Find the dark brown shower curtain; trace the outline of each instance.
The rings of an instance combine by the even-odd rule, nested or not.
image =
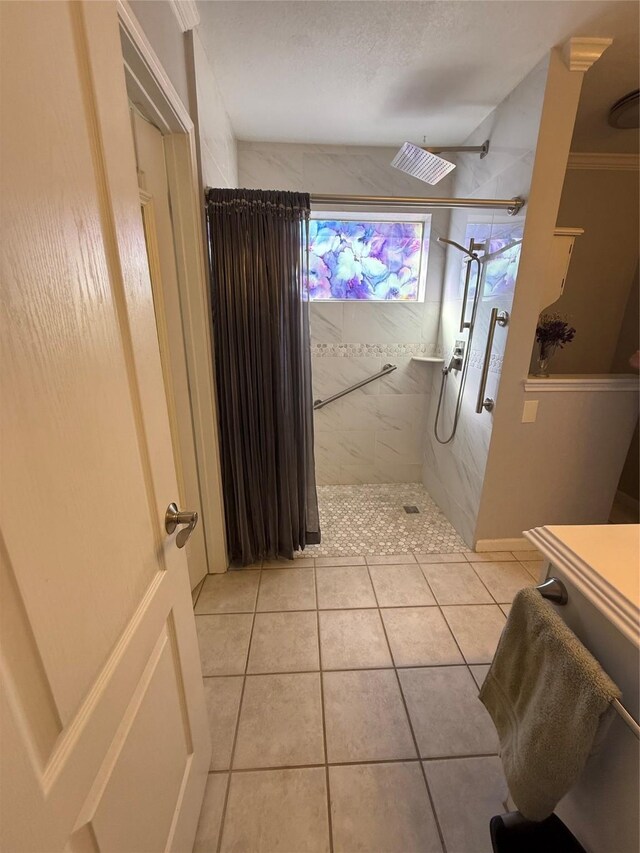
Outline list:
[[[231,561],[243,565],[280,555],[291,558],[296,550],[320,541],[313,449],[313,427],[308,302],[305,293],[309,196],[301,193],[236,189],[207,189],[206,197],[222,472],[228,549]]]

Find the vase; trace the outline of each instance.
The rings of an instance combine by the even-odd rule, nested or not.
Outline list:
[[[549,365],[553,356],[555,353],[556,347],[540,345],[539,352],[537,360],[538,364],[538,368],[535,375],[538,377],[545,378],[549,377]]]

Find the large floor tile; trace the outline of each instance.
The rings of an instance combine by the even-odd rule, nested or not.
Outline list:
[[[528,561],[535,561],[540,562],[544,561],[544,557],[542,553],[534,549],[532,550],[513,551],[512,553],[516,560],[523,562]]]
[[[436,604],[434,598],[418,565],[408,565],[371,566],[370,571],[374,586],[377,599],[380,607],[424,606]]]
[[[471,664],[480,663],[491,663],[505,621],[505,616],[497,605],[468,605],[464,606],[444,606],[442,610],[467,662]]]
[[[463,563],[433,564],[423,564],[422,570],[439,604],[443,605],[464,604],[478,604],[493,603],[493,599],[479,579],[472,566],[465,562]]]
[[[315,611],[292,611],[273,613],[257,613],[254,624],[247,673],[274,673],[319,670],[317,616]]]
[[[376,607],[376,601],[366,566],[351,566],[349,567],[328,567],[317,569],[316,576],[318,604],[319,609],[331,609]]]
[[[490,668],[490,664],[481,664],[475,665],[468,666],[478,687],[480,689],[483,683]]]
[[[415,747],[395,674],[393,670],[360,670],[345,672],[326,672],[323,676],[328,762],[332,763],[402,759],[417,757]]]
[[[375,555],[367,556],[366,559],[368,565],[390,565],[413,564],[417,561],[413,554],[397,554],[395,555]]]
[[[196,603],[201,590],[204,583],[205,578],[203,578],[191,591],[192,602],[192,606],[196,607],[195,606]]]
[[[225,770],[230,768],[233,743],[240,704],[243,682],[243,677],[239,676],[204,678],[204,688],[212,747],[210,771]]]
[[[324,767],[236,773],[232,774],[221,848],[224,853],[328,853],[330,848],[327,806],[326,775]]]
[[[464,562],[465,558],[463,553],[459,552],[460,553],[416,553],[415,556],[417,560],[420,564],[445,563],[453,563]]]
[[[511,552],[507,551],[502,552],[482,552],[478,553],[472,552],[466,552],[465,557],[470,563],[493,561],[515,561],[516,559]]]
[[[545,577],[545,563],[538,561],[522,561],[521,564],[531,576],[535,583],[540,583]]]
[[[426,761],[424,765],[436,811],[449,853],[491,853],[492,849],[489,830],[489,824],[491,817],[505,812],[504,803],[508,794],[499,757],[487,757]]]
[[[292,560],[283,558],[281,558],[270,560],[264,560],[262,564],[263,569],[267,570],[274,569],[289,569],[293,568],[297,569],[314,567],[314,557],[295,557]]]
[[[228,779],[228,773],[213,773],[208,775],[202,806],[193,849],[193,853],[215,853],[217,849]]]
[[[234,768],[253,768],[322,763],[324,759],[320,675],[315,673],[247,676],[241,710],[233,764]]]
[[[203,675],[207,676],[244,674],[253,618],[252,614],[229,614],[227,615],[200,615],[195,617]]]
[[[263,570],[259,593],[257,611],[300,610],[315,609],[316,604],[314,574],[313,569],[302,569],[294,571],[286,569],[275,569],[267,571]]]
[[[450,630],[437,607],[384,609],[381,611],[395,666],[405,666],[436,665],[462,663],[463,659]]]
[[[371,667],[392,667],[392,662],[379,613],[377,609],[343,610],[321,611],[319,615],[321,660],[323,670],[338,669],[353,669]]]
[[[422,773],[418,762],[406,763],[364,764],[348,766],[333,766],[329,769],[334,853],[351,853],[355,851],[369,851],[373,853],[439,853],[442,849]]]
[[[315,560],[316,568],[329,567],[339,567],[362,566],[367,565],[364,556],[328,556],[326,557],[317,557]]]
[[[195,610],[196,614],[206,614],[240,612],[254,612],[260,575],[260,571],[229,571],[224,573],[213,575],[209,575],[205,578],[203,587],[196,604]]]
[[[436,667],[402,670],[399,675],[409,714],[422,758],[493,753],[498,750],[498,739],[493,723],[486,710],[477,697],[478,689],[466,666]]]
[[[257,560],[254,562],[246,565],[242,565],[239,561],[231,561],[230,566],[230,571],[250,571],[259,570],[262,568],[263,560]]]
[[[474,564],[474,568],[487,588],[498,603],[510,603],[518,591],[524,587],[533,585],[532,577],[518,562],[486,562]]]

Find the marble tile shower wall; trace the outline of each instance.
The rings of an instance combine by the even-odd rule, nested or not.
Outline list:
[[[511,310],[513,291],[483,297],[479,306],[471,353],[471,359],[456,436],[450,444],[441,445],[436,441],[432,430],[426,433],[423,483],[428,491],[470,547],[475,545],[475,532],[492,432],[492,416],[487,411],[478,416],[475,411],[491,308]],[[489,155],[484,159],[474,157],[460,158],[454,173],[454,195],[462,197],[499,198],[528,197],[530,188],[549,60],[545,59],[523,80],[469,137],[465,144],[476,145],[489,138],[491,142]],[[442,319],[438,339],[446,360],[451,353],[454,341],[468,333],[460,334],[462,255],[449,248],[445,263]],[[480,212],[455,211],[450,218],[450,237],[464,244],[468,225],[476,223],[486,225],[522,224],[526,215],[526,206],[517,218],[499,212],[483,216]],[[503,355],[508,331],[499,328],[496,332],[485,396],[497,399]],[[444,407],[443,432],[448,433],[459,379],[454,376],[448,384]],[[440,375],[432,372],[430,423],[434,420],[440,381]]]
[[[353,304],[341,303],[311,305],[312,362],[314,399],[323,399],[379,371],[388,363],[396,364],[397,370],[328,405],[315,413],[315,437],[316,472],[319,484],[338,484],[420,482],[422,474],[422,456],[429,398],[431,364],[412,361],[412,355],[435,354],[439,304]]]
[[[448,234],[450,211],[434,211],[431,223],[431,244],[427,272],[425,302],[408,304],[339,302],[311,304],[312,365],[314,399],[321,399],[379,371],[385,363],[394,363],[398,370],[315,412],[317,481],[323,485],[421,481],[432,365],[410,360],[413,355],[437,355],[441,299],[445,254],[435,238]],[[452,190],[449,177],[434,188],[410,178],[389,165],[397,149],[389,148],[240,142],[238,146],[239,184],[244,187],[341,194],[407,196],[448,196]]]

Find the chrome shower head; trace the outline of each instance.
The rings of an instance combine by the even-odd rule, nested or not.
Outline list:
[[[432,185],[437,183],[455,168],[455,164],[450,162],[435,154],[409,142],[405,142],[400,149],[391,163],[392,166],[412,176]]]
[[[485,140],[484,144],[477,146],[449,146],[440,148],[428,147],[420,147],[406,141],[399,150],[391,164],[394,167],[414,177],[433,185],[437,183],[449,173],[456,165],[437,155],[448,152],[457,153],[477,153],[482,160],[489,152],[489,140]]]

